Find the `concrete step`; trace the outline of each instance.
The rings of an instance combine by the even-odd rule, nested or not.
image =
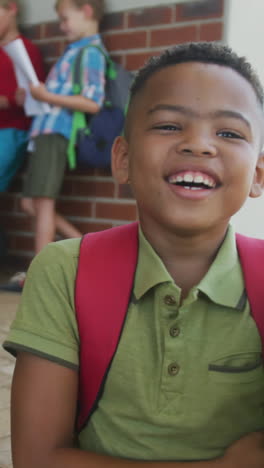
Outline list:
[[[11,458],[10,435],[10,390],[13,370],[15,364],[15,360],[12,356],[5,352],[1,345],[0,350],[0,468],[12,468]],[[15,316],[16,311],[21,295],[16,293],[12,293],[0,292],[0,344],[2,344],[7,334],[11,323]]]

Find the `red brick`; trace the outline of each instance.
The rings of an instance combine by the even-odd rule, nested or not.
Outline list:
[[[136,27],[151,26],[161,24],[167,24],[172,22],[173,16],[173,9],[169,7],[160,7],[156,8],[149,8],[141,10],[137,10],[130,13],[128,17],[128,27]]]
[[[66,173],[66,180],[69,175],[72,181],[75,177],[82,176],[91,176],[95,175],[95,169],[90,169],[77,168],[73,170],[70,170],[67,166],[66,170],[65,175]]]
[[[132,32],[116,34],[113,34],[105,36],[104,40],[106,47],[109,51],[120,50],[124,50],[126,49],[146,47],[147,33],[144,31],[135,31],[137,32]]]
[[[74,170],[69,170],[67,167],[66,172],[66,177],[69,176],[72,178],[80,176],[107,176],[111,175],[111,169],[109,168],[82,168],[78,167]]]
[[[118,63],[124,66],[124,59],[125,61],[124,55],[120,54],[116,54],[118,55],[112,55],[111,58],[114,62]]]
[[[30,217],[24,216],[16,216],[13,214],[8,215],[4,215],[0,213],[0,220],[1,224],[6,230],[11,231],[15,231],[32,232],[33,228],[33,221]]]
[[[60,26],[58,21],[53,21],[55,22],[49,22],[44,24],[44,37],[48,39],[56,37],[61,37],[61,36],[65,37],[64,33],[61,31]]]
[[[16,241],[15,243],[16,237],[16,235],[14,234],[9,234],[8,237],[8,249],[10,249],[15,250],[16,246]]]
[[[56,40],[58,41],[52,41],[44,43],[39,44],[39,47],[42,53],[46,60],[49,57],[58,57],[62,55],[64,48],[64,41],[60,40]]]
[[[97,203],[96,206],[96,217],[99,218],[103,218],[117,220],[123,220],[132,221],[136,219],[137,213],[136,206],[134,205],[130,205],[114,203]]]
[[[126,55],[125,65],[128,70],[133,70],[131,71],[137,70],[142,67],[147,60],[151,57],[155,55],[159,55],[161,53],[159,52],[153,52],[155,51],[148,53],[142,53],[130,54]]]
[[[102,181],[90,180],[92,179],[87,180],[79,179],[76,177],[69,179],[66,178],[64,181],[61,194],[66,195],[70,195],[79,196],[86,197],[84,196],[95,197],[114,197],[114,183],[110,181]]]
[[[80,230],[80,232],[84,234],[90,232],[97,232],[99,231],[108,229],[112,227],[112,224],[108,223],[104,223],[86,222],[82,221],[84,222],[75,222],[74,224],[76,228]]]
[[[160,46],[172,46],[176,44],[192,41],[198,41],[197,26],[186,26],[184,27],[178,27],[166,29],[162,29],[156,30],[151,32],[151,46],[155,47]]]
[[[200,26],[200,40],[203,41],[220,41],[223,37],[223,24],[221,23],[212,23],[210,24],[204,24]]]
[[[123,185],[120,185],[118,188],[118,198],[125,199],[134,199],[134,196],[131,189],[131,186],[127,184]]]
[[[73,194],[76,195],[84,197],[86,196],[89,197],[109,197],[113,198],[114,196],[114,191],[115,187],[113,182],[109,181],[109,182],[94,181],[90,180],[84,181],[77,180],[73,182]]]
[[[124,13],[110,13],[105,15],[101,24],[101,31],[111,30],[122,29],[124,28]]]
[[[18,250],[27,251],[29,252],[34,250],[34,240],[33,236],[24,236],[14,235],[10,235],[9,240],[9,248],[12,250]]]
[[[200,19],[222,17],[224,11],[223,0],[201,0],[189,2],[185,4],[181,4],[176,6],[176,21],[187,21]]]
[[[86,201],[74,200],[63,200],[59,199],[57,205],[58,211],[64,215],[68,216],[87,217],[91,216],[91,203],[90,203]]]
[[[111,168],[109,167],[105,168],[98,168],[93,170],[93,175],[98,176],[102,176],[102,177],[106,176],[110,176],[112,175],[111,172]]]
[[[22,256],[18,256],[18,252],[14,251],[12,254],[9,250],[8,252],[8,265],[12,268],[10,276],[12,275],[14,271],[27,271],[28,268],[32,260],[33,256],[33,252],[23,252]],[[20,251],[19,254],[20,255]]]
[[[38,40],[42,38],[43,38],[43,31],[44,29],[42,24],[36,24],[38,25],[25,26],[22,28],[23,32],[24,35],[31,40]]]
[[[63,184],[61,190],[61,195],[68,195],[68,196],[73,194],[73,190],[74,180],[65,178],[63,182]]]
[[[0,199],[0,211],[4,213],[6,213],[10,212],[14,210],[16,206],[16,198],[13,196],[9,194],[1,194]]]

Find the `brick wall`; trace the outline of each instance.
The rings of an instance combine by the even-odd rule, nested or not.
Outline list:
[[[137,70],[149,56],[160,53],[165,48],[178,43],[189,41],[219,41],[223,39],[224,21],[224,0],[198,0],[189,3],[132,10],[120,13],[113,13],[106,16],[102,26],[102,32],[105,44],[114,59],[118,61],[131,70]],[[58,210],[76,225],[83,233],[107,228],[136,219],[136,210],[134,201],[128,187],[118,185],[111,176],[110,171],[100,170],[67,172],[61,195],[58,201]],[[0,197],[0,223],[8,233],[9,251],[9,258],[19,258],[26,264],[33,255],[33,239],[32,222],[21,211],[19,207],[19,199],[23,174],[23,170],[16,178],[7,194]],[[48,70],[57,58],[64,50],[66,43],[56,21],[27,27],[24,31],[26,35],[37,43],[42,51]]]

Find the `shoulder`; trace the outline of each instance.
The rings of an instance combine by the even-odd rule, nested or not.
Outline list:
[[[12,62],[10,58],[4,50],[0,47],[0,58],[1,62],[7,64],[5,63],[12,64]]]
[[[83,54],[88,57],[91,58],[95,58],[95,59],[104,61],[105,59],[105,54],[108,55],[108,53],[105,48],[103,43],[100,40],[99,42],[95,42],[87,45],[87,47],[84,47]]]
[[[52,303],[52,312],[59,315],[65,314],[68,309],[70,317],[74,310],[74,290],[79,257],[80,239],[70,239],[49,244],[34,258],[28,270],[22,296],[22,304],[25,309],[35,310],[36,306],[45,310],[50,308]]]
[[[20,40],[21,38],[23,42],[26,49],[31,52],[40,54],[40,51],[37,45],[35,44],[30,40],[23,36],[20,36]]]
[[[55,288],[56,283],[60,287],[64,286],[71,289],[71,285],[75,280],[78,264],[80,243],[80,239],[69,239],[48,244],[33,260],[27,273],[26,284],[30,283],[34,287],[39,287],[39,283],[44,284],[50,288]]]
[[[34,259],[32,262],[30,269],[56,267],[71,268],[76,266],[78,261],[79,256],[79,252],[81,239],[79,238],[77,239],[69,239],[48,244]]]
[[[72,239],[68,239],[55,242],[48,244],[44,250],[49,251],[54,251],[52,250],[60,251],[70,256],[70,257],[74,257],[79,254],[79,250],[81,239],[82,238],[76,238]]]
[[[102,76],[104,76],[106,65],[106,59],[104,53],[103,53],[96,47],[92,46],[85,48],[85,49],[82,56],[82,64],[84,68],[88,69],[90,73],[97,73],[95,74],[102,73]],[[90,74],[90,78],[92,75]]]
[[[48,359],[60,362],[67,367],[78,366],[79,336],[75,313],[75,281],[78,262],[80,239],[70,239],[49,244],[34,258],[28,271],[19,307],[8,338],[8,350],[15,350],[22,346],[34,354],[42,355]]]

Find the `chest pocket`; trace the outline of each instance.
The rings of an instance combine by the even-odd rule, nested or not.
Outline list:
[[[233,384],[239,384],[259,381],[259,383],[264,385],[264,372],[262,356],[261,353],[253,352],[251,353],[242,353],[234,355],[225,356],[212,362],[208,366],[208,374],[209,380],[214,380],[220,383],[222,382]]]

